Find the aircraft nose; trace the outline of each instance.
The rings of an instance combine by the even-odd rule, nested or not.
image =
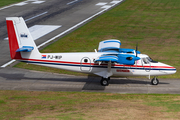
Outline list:
[[[173,71],[172,69],[172,74],[175,74],[177,70],[176,69],[175,67],[172,67]]]
[[[172,66],[165,64],[164,63],[165,69],[162,71],[165,72],[167,74],[175,74],[176,72],[176,68]]]

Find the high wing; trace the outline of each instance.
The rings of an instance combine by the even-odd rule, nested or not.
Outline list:
[[[122,54],[113,54],[115,55],[111,54],[106,54],[104,55],[103,55],[99,57],[96,59],[95,58],[95,62],[113,62],[126,65],[133,65],[136,63],[134,62],[138,60],[141,58],[134,56],[136,55]]]
[[[108,55],[100,56],[96,61],[95,59],[96,62],[100,61],[109,62],[109,61],[114,62],[118,62],[118,57],[114,55],[110,55],[106,54]]]
[[[99,43],[98,52],[104,52],[104,54],[100,56],[96,59],[95,58],[95,62],[110,62],[108,61],[113,62],[115,62],[121,64],[130,65],[134,65],[135,61],[141,59],[135,55],[138,54],[140,54],[140,52],[133,49],[130,49],[120,48],[121,42],[118,40],[111,39],[113,40],[108,40],[102,41]]]
[[[121,43],[119,40],[111,39],[113,40],[105,40],[100,42],[99,44],[98,51],[101,52],[109,50],[111,50],[111,52],[119,52],[117,51],[120,47]]]

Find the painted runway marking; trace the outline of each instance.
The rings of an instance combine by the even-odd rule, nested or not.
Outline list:
[[[75,0],[73,1],[72,1],[66,4],[68,5],[78,2],[80,0]]]
[[[31,20],[35,18],[43,15],[48,13],[48,11],[44,12],[35,16],[25,20],[25,22]]]
[[[111,1],[109,4],[106,2],[101,2],[96,4],[96,6],[103,6],[100,8],[107,9],[108,9],[119,3],[123,1],[124,0],[113,0],[115,1]]]
[[[29,2],[32,4],[40,4],[46,1],[33,0],[27,0],[29,1],[21,2],[14,5],[17,6],[23,6],[27,4],[29,4]]]
[[[17,60],[12,60],[7,63],[1,66],[2,67],[4,67],[2,68],[6,67],[16,61]]]
[[[36,40],[41,37],[42,37],[55,30],[61,27],[62,26],[50,25],[35,25],[31,27],[30,26],[29,30],[31,34],[33,39]]]
[[[46,41],[38,46],[36,47],[39,48],[50,42],[63,35],[76,28],[77,27],[78,27],[91,19],[101,14],[109,9],[110,8],[105,8],[107,9],[104,9],[99,12],[84,20],[70,28],[61,33]],[[5,67],[13,63],[15,60],[11,60],[11,61],[1,66],[1,67]],[[111,7],[112,7],[119,3],[123,1],[124,0],[121,0],[117,3],[112,5]]]
[[[118,0],[120,1],[113,1],[109,3],[118,4],[120,2],[122,2],[122,0]]]
[[[106,9],[112,8],[111,7],[111,5],[106,5],[104,6],[100,7]]]
[[[107,4],[107,2],[102,2],[95,4],[98,6],[102,6]]]
[[[14,6],[14,4],[12,5],[6,6],[2,8],[0,8],[0,10],[1,10],[12,7],[13,6]]]
[[[32,4],[40,4],[46,1],[34,1],[36,2],[32,2]]]
[[[15,4],[15,6],[23,6],[29,3],[23,2],[22,2],[20,3]]]

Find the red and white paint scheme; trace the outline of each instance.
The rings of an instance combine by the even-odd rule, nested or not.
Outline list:
[[[140,54],[140,52],[136,50],[132,49],[128,49],[120,48],[121,42],[114,39],[101,41],[99,44],[98,51],[92,52],[87,52],[65,53],[40,53],[27,27],[23,18],[21,17],[7,17],[6,20],[9,40],[10,54],[12,59],[28,63],[39,65],[72,71],[98,75],[98,76],[102,77],[101,81],[101,85],[105,86],[109,85],[109,81],[111,76],[148,76],[150,79],[150,75],[155,77],[151,80],[152,85],[157,85],[159,82],[156,76],[167,75],[176,73],[176,68],[173,67],[166,64],[154,61],[148,56],[144,54]]]

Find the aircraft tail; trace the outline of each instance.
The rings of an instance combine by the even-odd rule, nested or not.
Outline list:
[[[8,35],[9,40],[10,54],[12,59],[16,59],[19,60],[24,58],[28,59],[33,58],[40,58],[41,56],[41,54],[39,52],[38,48],[37,48],[35,43],[28,29],[26,24],[25,23],[24,19],[21,17],[7,17],[6,19]]]

